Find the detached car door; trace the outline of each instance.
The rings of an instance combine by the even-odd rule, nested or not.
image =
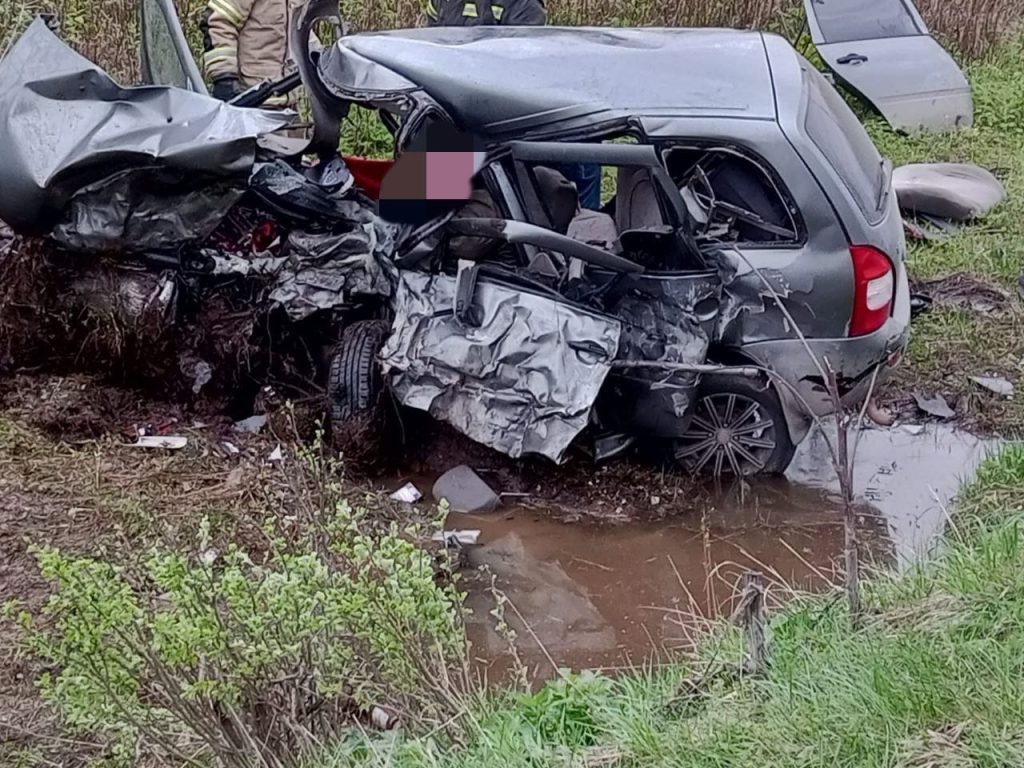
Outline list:
[[[869,101],[894,128],[906,130],[940,130],[970,126],[973,121],[973,106],[970,87],[963,73],[950,55],[933,39],[911,0],[804,0],[813,42],[827,65],[842,83]]]
[[[144,84],[171,86],[207,95],[208,91],[181,27],[172,0],[139,0],[141,72]]]

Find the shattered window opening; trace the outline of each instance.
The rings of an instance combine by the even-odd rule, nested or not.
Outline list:
[[[765,166],[743,152],[727,147],[686,145],[670,147],[663,154],[665,165],[698,228],[695,236],[702,241],[726,242],[748,246],[788,246],[800,244],[805,237],[797,206],[781,184]]]
[[[670,213],[671,208],[650,168],[642,165],[595,165],[602,183],[599,208],[585,208],[578,199],[573,201],[571,215],[566,209],[565,201],[560,202],[555,217],[550,216],[547,206],[551,199],[551,191],[544,192],[536,177],[538,169],[546,168],[549,173],[554,168],[538,163],[523,166],[533,192],[541,204],[540,218],[530,222],[560,230],[577,240],[609,250],[643,264],[646,268],[660,270],[684,269],[687,259],[674,236],[678,223]]]

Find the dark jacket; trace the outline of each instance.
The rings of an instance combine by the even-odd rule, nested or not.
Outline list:
[[[425,14],[427,26],[468,26],[491,25],[516,26],[545,25],[546,21],[546,12],[543,0],[426,0]]]

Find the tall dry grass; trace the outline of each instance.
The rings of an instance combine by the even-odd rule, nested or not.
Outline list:
[[[768,29],[780,33],[795,41],[805,29],[802,0],[631,0],[547,0],[552,24],[631,26],[714,26]],[[63,33],[80,51],[125,81],[132,81],[138,73],[136,11],[137,0],[0,0],[0,50],[40,11],[56,12],[61,21]],[[981,58],[1000,40],[1024,28],[1024,0],[917,0],[916,4],[936,36],[965,59]],[[385,29],[416,25],[423,0],[341,0],[343,14],[355,30]],[[204,0],[176,0],[186,30],[194,44],[199,45],[198,20]]]

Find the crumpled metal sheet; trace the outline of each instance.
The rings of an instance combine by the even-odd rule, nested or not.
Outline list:
[[[289,235],[285,252],[289,260],[279,274],[269,298],[283,307],[292,320],[299,321],[318,311],[338,308],[351,301],[354,296],[391,296],[397,272],[390,260],[392,245],[388,229],[371,222],[342,233],[295,231]]]
[[[255,164],[249,182],[250,189],[270,207],[289,217],[323,226],[335,223],[365,223],[374,221],[378,218],[368,206],[348,193],[353,183],[352,177],[341,158],[335,158],[331,164],[339,167],[336,175],[343,177],[338,184],[332,185],[318,184],[281,159],[270,162]]]
[[[515,458],[536,453],[560,463],[570,443],[587,426],[595,399],[609,372],[620,343],[621,325],[617,319],[531,292],[481,279],[476,286],[475,303],[481,311],[482,323],[476,328],[464,328],[453,315],[456,278],[402,270],[395,301],[396,314],[392,332],[382,352],[382,363],[397,399],[406,406],[429,412],[434,418],[445,421],[470,438]]]
[[[293,120],[294,114],[232,107],[208,96],[166,86],[121,87],[97,66],[75,52],[50,31],[42,19],[36,19],[0,62],[0,216],[18,232],[45,235],[61,216],[67,202],[85,187],[131,169],[154,181],[155,171],[172,168],[198,184],[213,177],[239,177],[244,180],[254,161],[257,136],[279,130]]]
[[[710,333],[714,331],[719,313],[721,285],[717,272],[702,274],[662,276],[644,275],[635,278],[635,285],[614,305],[614,315],[622,320],[623,327],[618,360],[671,365],[705,363],[710,344]],[[616,372],[610,381],[609,393],[612,404],[609,415],[632,432],[667,437],[679,437],[685,432],[690,411],[695,399],[699,376],[696,372],[648,368],[625,368]]]
[[[200,189],[172,190],[153,176],[142,176],[134,171],[125,171],[84,189],[72,196],[63,215],[48,237],[74,251],[148,251],[174,248],[187,243],[202,241],[211,234],[231,208],[244,195],[245,187],[237,182],[212,183]]]

